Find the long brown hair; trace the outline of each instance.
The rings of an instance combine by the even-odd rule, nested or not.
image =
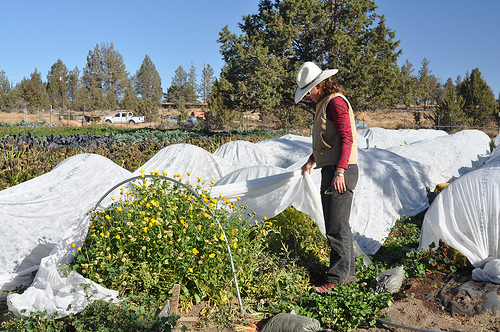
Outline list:
[[[329,77],[323,81],[319,84],[323,94],[328,95],[338,93],[345,94],[344,90],[333,77]]]

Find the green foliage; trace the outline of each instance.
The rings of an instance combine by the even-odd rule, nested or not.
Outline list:
[[[118,102],[124,92],[128,76],[122,56],[118,51],[114,49],[113,43],[101,43],[100,45],[96,45],[94,49],[89,52],[86,65],[83,71],[82,84],[85,89],[86,105],[87,109],[96,110],[105,110],[114,109],[118,104]]]
[[[60,59],[54,64],[53,64],[47,76],[47,91],[52,107],[61,107],[63,108],[67,105],[66,100],[67,96],[66,94],[67,88],[68,72],[67,68]]]
[[[414,72],[413,65],[408,59],[405,63],[401,68],[399,78],[397,94],[397,103],[402,103],[408,108],[412,106],[416,102],[417,84],[417,80],[413,73]]]
[[[214,71],[212,67],[208,64],[203,68],[201,78],[201,82],[199,86],[199,93],[201,100],[203,103],[207,103],[209,100],[212,93],[213,86],[214,80]]]
[[[206,118],[211,126],[215,129],[229,129],[234,128],[235,124],[241,119],[241,113],[232,110],[227,107],[224,103],[224,94],[222,93],[226,88],[227,82],[225,81],[215,80],[213,87],[213,92],[210,98],[209,105],[209,111],[205,115]]]
[[[159,305],[158,300],[143,294],[135,296],[129,296],[123,299],[119,304],[115,304],[102,301],[94,301],[80,314],[56,320],[54,315],[47,317],[46,312],[40,312],[32,313],[29,318],[22,315],[15,317],[8,317],[4,322],[0,323],[0,327],[2,331],[49,332],[68,331],[85,332],[89,331],[104,332],[110,331],[125,332],[147,331],[164,332],[170,332],[176,327],[179,316],[175,315],[170,316],[164,321],[157,316]],[[181,330],[185,330],[184,326]]]
[[[213,92],[221,95],[221,101],[226,109],[241,111],[258,109],[262,112],[273,112],[277,109],[288,109],[293,103],[293,93],[296,87],[295,72],[304,61],[313,61],[320,64],[322,68],[336,68],[340,70],[336,77],[347,91],[347,95],[356,111],[383,106],[393,102],[394,83],[398,72],[397,61],[400,51],[395,51],[399,42],[393,42],[394,32],[385,27],[385,17],[375,14],[375,2],[370,0],[356,1],[346,0],[332,2],[313,0],[270,1],[261,0],[258,13],[243,17],[243,23],[239,25],[243,33],[238,36],[224,27],[220,33],[221,53],[225,62],[221,73],[219,90]]]
[[[145,179],[131,188],[122,190],[122,196],[114,203],[110,209],[93,215],[91,229],[83,246],[78,248],[79,252],[74,261],[73,269],[97,282],[126,294],[141,292],[156,296],[169,293],[176,282],[182,286],[182,300],[199,303],[203,297],[217,303],[221,303],[234,296],[231,287],[232,276],[227,251],[227,244],[231,247],[236,266],[240,269],[243,276],[251,274],[253,269],[247,264],[248,257],[261,251],[261,243],[268,233],[266,223],[260,223],[258,227],[250,228],[240,207],[223,198],[211,198],[208,191],[201,189],[201,178],[191,185],[188,174],[186,184],[198,192],[199,198],[180,184],[164,181],[155,176],[150,183]],[[217,220],[223,224],[222,232]],[[173,177],[182,180],[178,174]],[[243,286],[247,278],[243,277]]]
[[[175,70],[175,75],[172,79],[171,85],[168,90],[166,94],[165,98],[168,102],[177,103],[182,99],[186,103],[196,103],[196,95],[195,74],[194,67],[192,66],[188,75],[181,65]]]
[[[459,87],[459,94],[464,100],[464,110],[467,116],[471,120],[471,124],[475,126],[485,126],[496,120],[496,116],[498,115],[499,107],[496,101],[493,93],[491,89],[484,80],[481,73],[478,68],[474,68],[466,77]]]
[[[30,79],[24,78],[18,86],[19,96],[24,102],[33,107],[37,107],[48,108],[50,105],[49,97],[48,96],[45,85],[42,81],[41,74],[36,70],[30,75]]]
[[[424,253],[425,255],[422,260],[425,263],[427,271],[433,272],[437,271],[441,271],[455,273],[459,270],[471,272],[473,268],[469,261],[465,256],[455,249],[447,245],[444,241],[440,240],[439,247],[435,251],[435,245],[431,245],[430,251]]]
[[[141,98],[138,103],[137,110],[138,113],[143,116],[147,117],[147,121],[156,121],[158,118],[158,112],[159,106],[160,106],[158,102],[152,99],[148,98]]]
[[[123,98],[121,101],[121,108],[125,110],[137,110],[139,105],[139,99],[136,94],[130,82],[126,82],[125,90]],[[156,110],[156,114],[158,112],[157,108]],[[141,110],[141,114],[143,114],[142,112]]]
[[[15,107],[15,102],[16,98],[15,94],[16,90],[12,88],[11,84],[4,70],[0,70],[0,109],[7,109],[13,107]]]
[[[296,314],[318,319],[321,323],[321,327],[331,329],[335,331],[355,331],[358,327],[365,326],[375,326],[377,319],[383,317],[382,309],[392,304],[392,296],[389,294],[376,294],[370,289],[364,289],[358,284],[341,284],[334,287],[333,291],[324,296],[313,294],[305,295],[298,299],[294,307]]]
[[[449,78],[445,86],[445,90],[444,95],[438,107],[433,116],[434,124],[441,126],[460,126],[468,124],[468,120],[463,110],[464,106],[464,101],[461,96],[456,94],[456,89],[452,82],[451,78]]]
[[[140,68],[137,72],[135,76],[134,82],[135,92],[143,99],[149,99],[156,102],[156,103],[160,103],[163,95],[161,85],[161,79],[159,74],[154,64],[148,55],[146,55],[142,63]]]

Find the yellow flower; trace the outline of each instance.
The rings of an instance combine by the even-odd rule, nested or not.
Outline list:
[[[111,216],[107,215],[104,217],[108,220],[111,218],[109,217]]]
[[[239,201],[242,199],[239,197],[235,198]]]
[[[198,230],[201,231],[202,226],[200,223],[198,226]]]
[[[267,220],[267,217],[265,216],[264,215],[263,220]]]
[[[144,173],[145,171],[146,170],[142,169],[141,168],[140,173]]]
[[[119,205],[119,207],[117,207],[117,209],[120,213],[122,210],[122,209]]]
[[[78,247],[77,250],[80,251],[83,249],[80,247]]]
[[[189,176],[192,174],[189,172],[185,173]]]
[[[188,268],[188,271],[191,273],[193,273],[193,269],[192,268]]]
[[[221,240],[224,240],[225,236],[224,238],[224,234],[221,234],[220,237]]]
[[[210,214],[206,213],[204,215],[205,218],[210,218]]]
[[[120,235],[116,235],[116,239],[120,240],[118,239],[120,239]]]
[[[163,176],[166,176],[168,173],[164,171],[162,173]]]
[[[147,229],[149,228],[145,227],[143,228],[143,232],[147,233]]]
[[[72,248],[75,248],[76,244],[75,246],[75,243],[72,243],[71,247],[72,245]]]
[[[237,242],[234,242],[233,245],[234,248],[237,248],[238,247]]]
[[[269,226],[272,226],[274,224],[271,222],[270,221]]]
[[[194,255],[196,255],[200,252],[195,248],[194,247],[192,251]]]
[[[167,243],[172,244],[173,244],[173,241],[171,240]]]
[[[113,196],[110,198],[113,200],[115,200],[115,197]]]
[[[216,254],[213,253],[209,254],[210,259],[211,258],[214,258],[216,256],[214,255]]]
[[[104,237],[104,233],[102,231],[100,234],[101,237]]]

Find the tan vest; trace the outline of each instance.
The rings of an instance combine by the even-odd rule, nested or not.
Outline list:
[[[316,167],[319,168],[327,166],[336,165],[340,156],[341,142],[333,121],[328,120],[326,113],[327,107],[330,101],[334,98],[340,96],[345,100],[349,108],[349,115],[353,140],[349,162],[349,164],[356,164],[358,159],[357,140],[357,135],[353,111],[349,102],[345,96],[339,93],[326,96],[321,102],[316,105],[316,110],[314,118],[314,122],[312,131],[313,143],[313,152],[316,163]]]

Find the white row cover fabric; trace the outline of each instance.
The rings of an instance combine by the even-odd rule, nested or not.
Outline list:
[[[400,146],[405,146],[415,142],[433,139],[439,137],[443,137],[448,135],[445,131],[429,129],[418,129],[420,130],[409,129],[393,130],[374,127],[374,128],[363,129],[357,131],[358,136],[357,143],[358,147],[364,149],[374,148],[385,149]]]
[[[75,274],[64,276],[60,269],[74,254],[73,242],[77,246],[84,241],[89,222],[87,213],[108,190],[125,179],[140,174],[140,170],[166,172],[171,177],[177,173],[186,180],[199,177],[209,185],[211,181],[217,181],[211,189],[214,196],[222,195],[227,199],[236,200],[237,196],[260,216],[273,217],[291,205],[311,216],[324,234],[324,226],[319,191],[321,173],[319,169],[314,169],[311,175],[301,175],[300,168],[311,154],[311,138],[287,135],[279,139],[272,139],[253,144],[243,141],[227,143],[212,154],[198,147],[186,144],[175,144],[162,149],[132,174],[106,158],[96,155],[83,154],[68,158],[48,173],[9,189],[0,191],[0,223],[4,226],[0,238],[0,291],[10,290],[28,280],[29,273],[38,269],[33,284],[22,294],[8,295],[9,309],[16,313],[26,308],[27,314],[39,310],[47,310],[48,314],[55,312],[60,316],[71,313],[66,310],[69,302],[75,313],[84,309],[87,300],[78,285],[84,281],[96,289],[101,298],[117,296],[112,291],[103,289]],[[377,149],[360,149],[359,160],[360,177],[355,193],[350,223],[355,238],[367,255],[375,253],[400,215],[413,215],[428,207],[427,188],[434,185],[435,166],[428,164],[428,160],[412,160],[387,150]],[[111,205],[111,196],[120,194],[118,189],[100,204],[104,207]],[[457,149],[443,149],[443,154],[465,153]],[[456,164],[457,169],[468,167],[471,161],[467,160],[466,165]],[[464,159],[449,155],[447,159],[461,161]],[[474,149],[479,152],[485,149],[479,143]],[[67,293],[70,288],[78,289],[77,293]]]
[[[494,140],[495,147],[499,147],[500,145],[500,134],[498,134]]]
[[[487,259],[500,259],[500,148],[496,148],[486,162],[478,169],[460,177],[451,183],[438,195],[426,213],[423,224],[420,242],[420,246],[427,249],[431,243],[438,244],[439,239],[443,239],[447,244],[456,249],[466,256],[472,264],[480,269],[483,261]],[[485,281],[500,280],[500,265],[492,263],[482,272],[478,271],[474,273],[475,278],[481,278]]]
[[[424,140],[404,146],[390,147],[388,150],[412,160],[424,162],[432,166],[433,170],[432,177],[437,183],[449,182],[472,170],[477,168],[485,162],[489,154],[489,144],[491,140],[484,132],[476,130],[466,130],[445,136],[439,136],[433,139]]]
[[[473,265],[489,257],[500,258],[500,168],[500,149],[496,148],[489,159],[482,167],[455,180],[438,195],[425,215],[420,241],[421,248],[428,248],[431,243],[438,244],[439,239],[443,239],[447,244],[458,250],[468,258]]]

